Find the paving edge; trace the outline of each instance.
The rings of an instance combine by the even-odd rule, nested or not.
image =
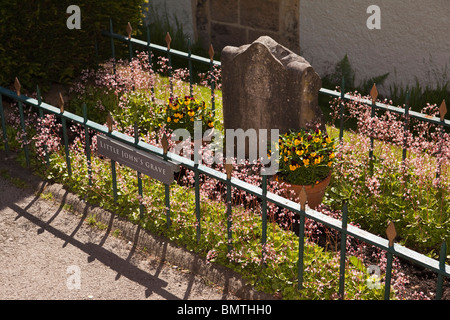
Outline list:
[[[22,167],[15,163],[15,160],[11,160],[4,163],[9,170],[13,171],[33,189],[39,193],[51,193],[53,200],[62,205],[65,204],[69,205],[74,212],[81,215],[85,218],[90,216],[94,216],[96,221],[108,226],[108,232],[117,229],[121,231],[121,236],[127,240],[132,241],[134,245],[143,248],[149,253],[164,261],[190,271],[202,277],[223,288],[225,292],[228,292],[241,299],[254,300],[277,300],[274,296],[257,290],[246,282],[240,274],[228,268],[214,263],[210,263],[204,258],[197,254],[176,245],[171,241],[163,237],[151,234],[150,232],[117,215],[98,206],[90,204],[81,199],[75,194],[66,190],[63,185],[43,180],[35,175],[26,173]],[[17,169],[22,170],[17,173]]]
[[[156,236],[125,219],[98,206],[92,205],[82,200],[76,195],[67,191],[61,184],[48,184],[42,181],[37,190],[43,189],[47,192],[51,192],[53,199],[60,203],[69,204],[74,211],[87,217],[94,216],[96,221],[108,226],[108,230],[113,230],[120,229],[122,237],[132,242],[139,247],[146,248],[147,252],[159,258],[172,264],[188,270],[203,277],[227,291],[242,299],[257,300],[263,300],[274,299],[273,296],[256,290],[243,279],[242,276],[228,268],[212,263],[208,263],[206,259],[197,254],[175,245],[171,241],[160,236]]]

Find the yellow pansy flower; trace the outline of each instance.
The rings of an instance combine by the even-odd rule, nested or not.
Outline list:
[[[303,162],[306,167],[309,165],[309,159],[304,159]]]

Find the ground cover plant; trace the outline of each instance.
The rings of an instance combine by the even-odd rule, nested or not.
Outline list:
[[[298,237],[291,230],[296,218],[294,214],[269,203],[268,208],[269,223],[266,243],[261,245],[261,204],[256,198],[240,190],[233,189],[232,234],[232,250],[228,252],[226,205],[224,201],[225,185],[201,175],[201,218],[198,222],[195,214],[194,173],[186,169],[170,187],[171,226],[167,227],[164,197],[164,185],[150,178],[143,178],[143,196],[139,196],[136,172],[124,166],[117,166],[118,198],[114,202],[110,161],[96,155],[96,132],[90,132],[92,161],[86,162],[85,129],[80,126],[71,126],[70,156],[73,174],[68,176],[64,151],[61,146],[60,124],[55,116],[47,115],[41,120],[30,111],[27,117],[29,145],[40,160],[45,163],[48,154],[49,166],[40,166],[45,177],[62,183],[81,196],[183,246],[204,256],[208,261],[222,264],[242,273],[246,279],[260,289],[286,299],[338,299],[339,275],[339,247],[335,232],[311,220],[306,220],[306,242],[304,254],[304,275],[303,290],[298,290]],[[349,222],[374,233],[383,234],[389,219],[399,224],[400,241],[432,255],[443,235],[448,234],[448,158],[442,157],[442,173],[439,179],[429,179],[436,160],[435,144],[430,143],[438,132],[429,127],[429,136],[411,135],[409,145],[422,146],[422,150],[410,148],[408,161],[397,169],[399,153],[395,143],[398,135],[377,136],[375,160],[369,163],[366,134],[376,128],[382,128],[387,119],[367,120],[367,113],[363,105],[348,106],[349,114],[361,118],[357,132],[347,132],[343,143],[336,151],[337,164],[333,169],[333,181],[324,203],[318,210],[335,218],[341,218],[342,201],[349,202]],[[162,134],[171,134],[166,130],[151,131],[158,122],[158,110],[173,96],[191,96],[191,91],[186,81],[186,70],[174,70],[172,81],[150,68],[145,54],[141,53],[129,63],[125,61],[115,61],[116,75],[112,73],[114,61],[107,61],[97,70],[84,72],[79,83],[73,87],[70,106],[78,115],[80,103],[87,103],[89,118],[105,124],[109,113],[114,117],[113,128],[134,137],[137,120],[140,138],[146,142],[160,147]],[[347,244],[347,258],[345,293],[345,299],[382,299],[384,294],[383,276],[386,268],[386,258],[383,252],[349,237]],[[409,277],[402,272],[402,261],[394,259],[393,287],[392,298],[429,298],[426,294],[408,289]],[[234,165],[233,176],[257,186],[261,185],[260,164]],[[12,147],[20,151],[23,141],[18,117],[10,117],[8,131]],[[192,95],[210,107],[210,88],[194,84]],[[370,265],[378,266],[381,272],[379,278],[368,276],[366,268]],[[280,193],[283,184],[270,179],[269,192]],[[217,89],[215,100],[217,105],[216,112],[219,123],[221,118],[221,93]],[[336,129],[329,125],[328,137],[337,137]],[[431,219],[439,227],[437,235],[428,224]],[[168,70],[165,61],[159,60],[160,71]],[[410,213],[411,201],[415,201],[417,211]],[[195,238],[199,223],[201,228],[200,239]],[[223,165],[217,164],[213,168],[225,172]],[[448,155],[448,148],[443,146],[440,154]],[[141,217],[140,206],[144,209]]]
[[[403,118],[392,113],[377,113],[375,117],[371,118],[371,108],[365,104],[348,102],[346,106],[347,117],[356,119],[357,127],[356,132],[349,132],[340,149],[340,155],[343,160],[335,167],[334,176],[327,203],[336,208],[339,204],[335,199],[343,199],[348,202],[351,219],[372,232],[381,234],[385,228],[386,221],[394,221],[399,231],[399,242],[407,246],[435,258],[439,255],[440,246],[450,232],[450,173],[449,169],[450,159],[450,141],[449,134],[433,124],[411,119],[410,127],[405,129]],[[438,116],[438,105],[426,105],[422,112],[431,116]],[[375,137],[373,161],[369,159],[370,137]],[[332,105],[336,117],[338,113],[338,100],[333,100]],[[402,148],[405,144],[407,148],[407,156],[403,162]],[[358,95],[358,98],[369,98]]]

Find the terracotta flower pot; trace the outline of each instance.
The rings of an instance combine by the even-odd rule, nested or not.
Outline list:
[[[327,188],[331,180],[331,171],[327,178],[326,178],[317,184],[313,185],[297,185],[286,182],[284,186],[285,190],[285,196],[289,195],[291,190],[294,191],[295,198],[296,196],[298,199],[303,186],[307,195],[307,204],[310,208],[315,209],[322,203],[326,188]],[[282,180],[278,178],[278,181],[283,182]]]

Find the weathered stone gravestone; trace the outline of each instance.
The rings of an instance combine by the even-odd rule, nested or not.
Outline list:
[[[225,129],[255,129],[258,133],[260,129],[267,129],[269,134],[271,129],[279,129],[280,135],[292,129],[296,130],[306,128],[311,124],[318,123],[325,130],[324,117],[318,105],[318,94],[321,87],[321,79],[311,66],[305,59],[279,44],[267,36],[262,36],[251,44],[238,47],[227,46],[223,49],[221,57],[222,67],[223,112]]]

